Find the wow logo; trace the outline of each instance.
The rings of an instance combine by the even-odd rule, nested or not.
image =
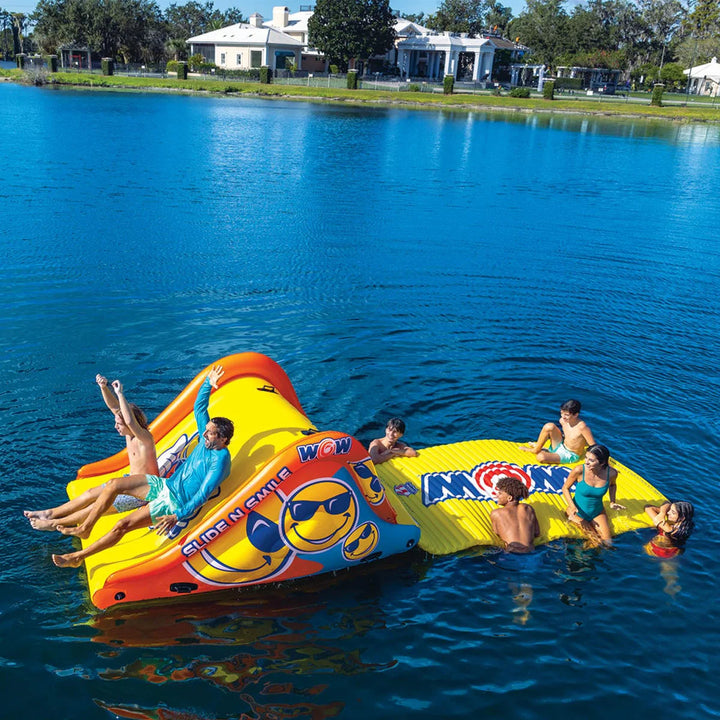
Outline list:
[[[420,479],[422,490],[423,504],[427,506],[448,500],[493,500],[495,496],[495,486],[499,477],[514,477],[524,483],[530,493],[541,491],[560,495],[565,480],[571,469],[566,466],[550,465],[531,465],[521,466],[511,463],[499,461],[488,461],[478,465],[472,470],[451,470],[424,474]]]
[[[297,449],[300,461],[303,463],[314,460],[327,458],[335,455],[346,454],[350,451],[352,443],[352,438],[348,436],[336,439],[325,438],[316,443],[298,446]]]

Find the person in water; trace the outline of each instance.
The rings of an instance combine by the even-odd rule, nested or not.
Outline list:
[[[170,478],[161,478],[155,475],[141,474],[115,478],[105,484],[87,519],[75,528],[57,528],[65,534],[87,538],[97,520],[111,505],[118,493],[128,493],[148,503],[121,518],[109,532],[83,550],[62,555],[52,555],[53,562],[60,567],[78,567],[86,557],[115,545],[128,531],[153,525],[160,536],[166,534],[181,520],[189,519],[202,506],[231,471],[231,458],[227,447],[234,433],[233,421],[223,417],[210,418],[208,408],[211,391],[224,373],[222,366],[213,366],[198,391],[194,409],[198,432],[205,442],[199,442],[187,459]]]
[[[505,551],[515,553],[528,553],[534,551],[534,539],[540,535],[540,529],[534,509],[529,505],[520,502],[528,497],[528,489],[518,478],[500,477],[495,486],[496,496],[499,507],[493,510],[490,515],[492,530],[505,544]]]
[[[680,553],[685,543],[694,529],[694,508],[691,503],[683,501],[663,503],[660,507],[649,505],[645,506],[645,510],[652,520],[657,529],[657,535],[646,545],[646,549],[649,553],[662,558],[668,558],[673,557]]]
[[[384,437],[373,440],[369,446],[369,454],[374,464],[379,464],[396,457],[413,457],[417,456],[417,452],[405,443],[400,441],[404,434],[406,427],[404,421],[399,418],[395,417],[390,419],[387,423]]]
[[[118,379],[112,382],[113,393],[110,389],[106,378],[98,373],[96,380],[106,404],[113,414],[117,433],[125,437],[129,463],[129,475],[146,474],[159,475],[155,443],[143,411],[136,405],[127,401],[122,384]],[[89,515],[91,506],[99,497],[104,486],[100,485],[89,489],[77,497],[59,506],[43,510],[32,510],[24,512],[33,528],[39,530],[55,530],[59,526],[71,526],[81,524]],[[114,509],[119,512],[137,508],[145,503],[130,495],[119,495],[115,500]]]
[[[536,442],[532,445],[524,445],[520,448],[525,451],[534,453],[539,461],[545,463],[557,463],[568,464],[576,462],[581,458],[587,446],[594,445],[595,441],[592,433],[585,421],[580,418],[581,403],[576,400],[568,400],[561,405],[560,409],[559,428],[554,422],[548,422],[542,427]],[[550,445],[546,450],[545,445],[549,440]]]
[[[612,544],[612,534],[608,518],[603,505],[603,497],[608,492],[610,501],[610,508],[616,510],[626,509],[623,505],[616,502],[617,482],[618,471],[609,466],[610,453],[606,446],[596,444],[587,448],[584,464],[571,470],[562,488],[562,493],[567,505],[566,513],[570,521],[580,526],[592,539],[598,539],[604,544]],[[575,485],[574,498],[571,494],[571,489]]]

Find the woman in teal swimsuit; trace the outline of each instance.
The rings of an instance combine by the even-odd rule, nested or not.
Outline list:
[[[595,444],[588,448],[583,465],[573,468],[563,486],[562,492],[567,504],[567,514],[570,521],[579,525],[590,535],[600,539],[603,544],[612,544],[612,534],[610,525],[604,509],[603,496],[609,492],[610,506],[614,510],[626,509],[616,501],[616,483],[618,471],[609,466],[610,451],[604,446]],[[575,484],[574,499],[570,491]]]

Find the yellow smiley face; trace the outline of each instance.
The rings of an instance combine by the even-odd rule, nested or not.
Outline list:
[[[371,522],[365,522],[360,525],[348,536],[343,545],[343,555],[348,561],[359,560],[368,555],[374,550],[378,542],[379,536],[379,532],[377,526]]]
[[[319,552],[336,544],[350,533],[356,521],[358,508],[356,497],[349,485],[330,478],[313,481],[299,488],[287,499],[283,510],[281,528],[286,543],[298,551],[307,552]]]
[[[292,552],[283,541],[277,521],[282,506],[279,498],[273,497],[265,500],[262,504],[262,513],[255,510],[251,511],[241,520],[227,530],[209,545],[187,559],[186,566],[191,573],[205,582],[214,585],[236,585],[267,578],[279,572],[291,558]]]
[[[349,463],[357,482],[364,496],[371,505],[379,505],[385,498],[385,492],[380,480],[374,471],[373,465],[369,457],[362,461]]]

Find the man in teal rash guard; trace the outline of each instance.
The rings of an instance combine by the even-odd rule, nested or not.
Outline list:
[[[188,519],[204,504],[213,492],[230,473],[231,459],[227,447],[233,435],[234,429],[232,421],[222,417],[209,418],[208,407],[211,389],[216,387],[224,372],[221,366],[214,366],[209,372],[198,392],[194,408],[200,441],[188,458],[169,479],[144,474],[113,478],[106,483],[86,520],[76,527],[57,527],[64,534],[87,538],[98,518],[110,508],[119,493],[129,494],[149,503],[119,520],[109,532],[81,551],[51,557],[58,567],[78,567],[89,556],[114,545],[129,531],[154,525],[158,534],[167,534],[179,521]]]

